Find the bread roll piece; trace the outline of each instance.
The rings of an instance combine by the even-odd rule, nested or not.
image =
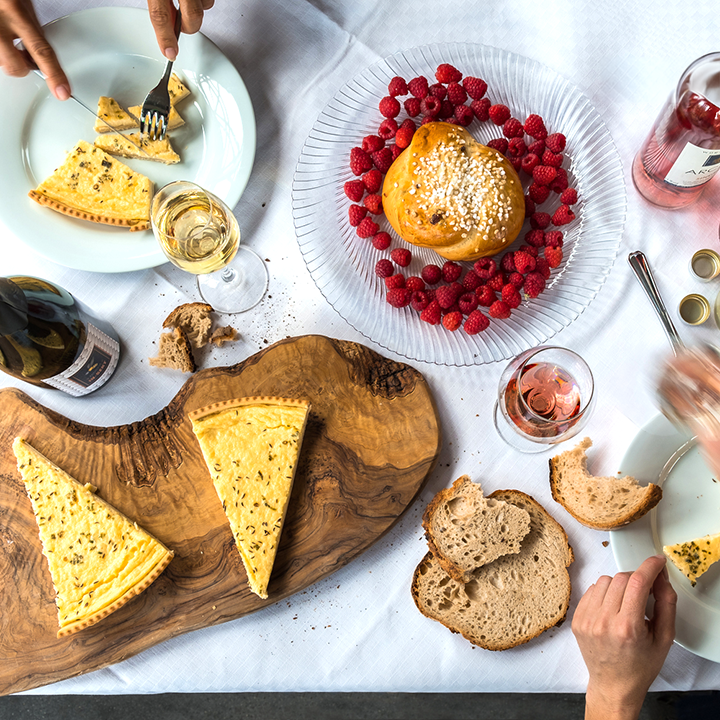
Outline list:
[[[149,358],[150,365],[155,367],[175,369],[185,372],[194,372],[197,368],[192,352],[192,348],[185,332],[181,328],[177,327],[170,333],[162,333],[160,337],[158,356]]]
[[[444,571],[457,582],[469,582],[475,569],[507,554],[517,554],[520,550],[522,540],[530,531],[530,516],[526,510],[500,500],[485,498],[480,484],[473,483],[469,476],[465,475],[456,480],[451,487],[438,492],[425,511],[422,522],[430,549]]]
[[[509,161],[497,151],[477,142],[463,127],[443,122],[434,122],[422,126],[415,132],[411,144],[396,159],[386,174],[382,191],[383,209],[388,220],[400,237],[411,244],[431,248],[449,260],[472,260],[496,254],[511,244],[520,232],[524,221],[525,203],[521,181]]]
[[[575,559],[563,528],[531,497],[517,490],[504,490],[492,493],[489,498],[513,504],[527,511],[530,517],[530,531],[523,541],[520,553],[503,556],[475,571],[467,583],[457,582],[445,573],[432,553],[428,552],[414,572],[411,591],[413,598],[420,612],[460,634],[472,643],[489,650],[505,650],[527,642],[565,620],[571,595],[571,583],[567,568]]]
[[[209,314],[213,312],[213,307],[206,303],[195,302],[178,305],[166,318],[163,323],[164,329],[179,327],[184,331],[193,347],[199,348],[209,344],[212,334],[212,319]]]
[[[578,446],[550,459],[550,485],[553,499],[562,505],[573,517],[586,526],[600,530],[611,530],[628,524],[640,518],[659,503],[662,496],[662,489],[653,483],[642,487],[635,478],[629,476],[623,477],[598,477],[588,474],[586,451],[593,443],[589,438],[585,438]]]

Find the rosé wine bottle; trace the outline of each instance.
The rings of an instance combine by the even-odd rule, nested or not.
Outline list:
[[[639,192],[652,204],[671,209],[687,206],[699,197],[706,185],[720,168],[720,52],[705,55],[694,62],[685,70],[676,88],[662,109],[650,133],[634,159],[632,170],[633,181]]]

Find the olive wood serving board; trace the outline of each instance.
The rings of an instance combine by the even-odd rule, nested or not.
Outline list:
[[[440,448],[440,429],[434,400],[422,375],[408,365],[394,362],[361,345],[319,336],[303,336],[282,341],[233,366],[202,370],[190,378],[170,404],[155,415],[129,425],[105,428],[83,425],[46,408],[16,389],[0,390],[0,694],[18,692],[105,667],[183,633],[238,618],[299,591],[350,562],[386,532],[412,502],[435,464]],[[176,555],[166,570],[145,592],[97,624],[71,636],[57,638],[57,615],[51,578],[41,549],[36,522],[10,446],[19,435],[78,480],[98,486],[98,494],[173,549]],[[288,512],[269,588],[269,598],[264,601],[251,592],[225,516],[187,418],[189,411],[232,397],[266,395],[308,399],[312,405]]]

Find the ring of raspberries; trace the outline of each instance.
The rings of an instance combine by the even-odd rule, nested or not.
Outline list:
[[[578,200],[577,191],[570,186],[567,172],[562,166],[567,138],[560,132],[549,133],[542,118],[532,113],[521,123],[506,105],[492,103],[487,96],[488,84],[481,78],[466,76],[450,64],[444,63],[437,67],[434,85],[421,75],[408,81],[398,76],[390,80],[387,95],[379,101],[379,110],[383,117],[376,134],[367,136],[350,153],[350,170],[357,178],[344,183],[344,192],[351,202],[347,217],[360,238],[366,239],[378,250],[389,252],[377,262],[374,273],[385,281],[387,302],[396,308],[410,307],[419,313],[422,321],[454,331],[461,328],[470,336],[489,327],[490,319],[507,319],[525,298],[535,298],[544,291],[552,269],[559,267],[563,259],[563,232],[558,229],[576,219],[572,207]],[[384,176],[397,156],[409,145],[418,126],[433,121],[451,122],[466,127],[476,119],[496,126],[501,135],[486,144],[504,155],[528,182],[525,196],[526,214],[530,227],[521,246],[500,256],[479,259],[466,272],[460,263],[448,261],[441,265],[426,264],[418,275],[407,276],[402,270],[411,264],[412,252],[404,247],[391,248],[392,238],[387,232],[381,231],[377,221],[383,212],[381,192]],[[558,198],[559,204],[550,211],[538,209]],[[406,118],[399,121],[403,109]]]

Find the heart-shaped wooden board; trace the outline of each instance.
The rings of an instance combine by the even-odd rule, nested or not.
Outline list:
[[[189,379],[166,408],[138,423],[108,428],[83,425],[43,407],[15,388],[0,391],[0,694],[18,692],[110,665],[185,632],[235,619],[296,593],[348,563],[384,534],[412,502],[435,464],[440,448],[440,429],[434,400],[422,375],[408,365],[394,362],[359,344],[316,336],[303,336],[279,342],[235,366],[202,370]],[[14,437],[21,436],[79,481],[97,485],[98,494],[173,549],[176,555],[166,570],[145,592],[102,621],[74,635],[58,639],[53,586],[39,540],[37,525],[11,450]],[[266,601],[251,593],[228,524],[186,415],[191,411],[228,398],[261,395],[308,399],[312,406],[287,517]]]

